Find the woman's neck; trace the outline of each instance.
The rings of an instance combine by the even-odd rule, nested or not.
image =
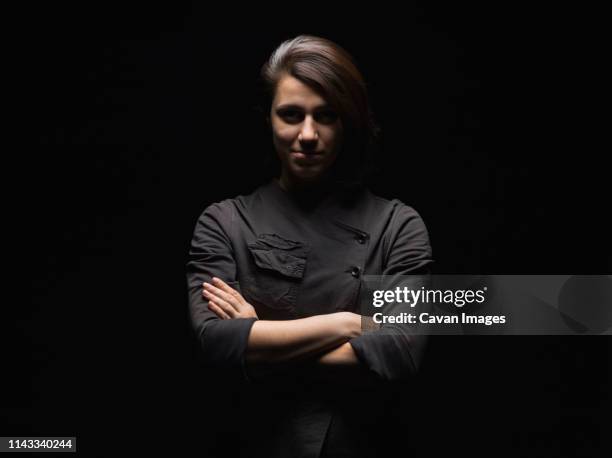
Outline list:
[[[287,175],[281,174],[280,178],[277,179],[278,183],[283,190],[294,197],[298,200],[304,202],[316,203],[321,201],[332,192],[335,188],[333,179],[330,175],[326,175],[315,181],[299,181],[290,179]]]

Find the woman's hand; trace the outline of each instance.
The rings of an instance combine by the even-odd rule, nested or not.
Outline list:
[[[208,302],[208,308],[220,318],[224,319],[245,318],[258,317],[253,306],[246,301],[240,293],[218,278],[214,277],[212,279],[213,284],[203,283],[203,296]]]

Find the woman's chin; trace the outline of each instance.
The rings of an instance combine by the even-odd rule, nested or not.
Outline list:
[[[320,167],[311,165],[312,166],[297,166],[293,168],[292,173],[295,180],[306,182],[315,182],[319,180],[323,175],[324,170]]]

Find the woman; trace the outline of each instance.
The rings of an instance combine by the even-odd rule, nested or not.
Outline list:
[[[304,35],[280,44],[261,70],[271,94],[269,118],[274,146],[281,164],[280,177],[260,187],[251,194],[213,204],[204,211],[196,224],[187,270],[191,317],[206,364],[255,383],[255,394],[274,386],[277,399],[287,399],[277,393],[294,390],[298,382],[303,391],[288,404],[282,414],[275,415],[277,424],[257,433],[268,437],[260,453],[266,456],[354,456],[364,449],[363,432],[356,436],[351,417],[350,387],[361,381],[380,383],[407,379],[416,371],[422,343],[399,326],[385,325],[373,332],[363,332],[357,303],[365,275],[379,275],[388,280],[404,275],[428,273],[432,260],[428,234],[420,216],[410,207],[397,200],[390,201],[373,195],[363,185],[365,164],[376,137],[363,78],[346,51],[327,39]],[[315,383],[323,378],[336,381],[322,386]]]

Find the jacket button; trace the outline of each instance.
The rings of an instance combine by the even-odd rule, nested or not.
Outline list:
[[[356,278],[358,278],[360,275],[360,271],[359,267],[353,267],[351,270],[351,275]]]

